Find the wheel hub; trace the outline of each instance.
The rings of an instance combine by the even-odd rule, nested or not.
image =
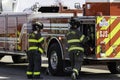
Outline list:
[[[51,66],[54,70],[55,69],[57,68],[58,60],[57,53],[54,51],[53,50],[50,61],[51,62]]]

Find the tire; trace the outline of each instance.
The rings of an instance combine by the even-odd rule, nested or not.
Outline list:
[[[107,66],[109,70],[112,74],[120,74],[120,62],[109,62],[108,61]]]
[[[48,53],[48,59],[49,69],[48,67],[50,74],[52,74],[54,76],[62,75],[60,74],[63,73],[63,63],[61,50],[59,44],[55,43],[51,45],[48,51],[49,55]]]
[[[25,56],[19,56],[15,55],[11,57],[13,58],[12,59],[14,63],[23,63],[27,62],[27,58],[25,59],[23,59],[21,58]]]

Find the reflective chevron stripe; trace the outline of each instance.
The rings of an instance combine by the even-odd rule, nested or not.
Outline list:
[[[105,57],[114,58],[115,57],[116,58],[120,58],[120,46],[119,48],[120,42],[120,17],[112,16],[110,17],[97,17],[97,49],[95,50],[97,50],[96,54],[98,58],[101,58],[100,54],[101,52],[101,45],[102,47],[101,42],[104,42],[105,46]],[[103,19],[107,21],[106,22],[109,24],[106,26],[100,26],[100,21],[101,23]],[[101,33],[101,31],[106,31],[107,33]],[[106,35],[107,34],[107,37],[104,37],[104,35]],[[100,36],[103,35],[102,37]]]

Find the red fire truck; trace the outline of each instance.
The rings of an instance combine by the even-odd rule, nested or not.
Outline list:
[[[48,58],[48,60],[49,70],[52,75],[58,75],[62,73],[65,69],[65,68],[70,67],[70,63],[68,54],[68,50],[67,41],[65,36],[70,27],[69,22],[70,18],[74,16],[69,9],[69,13],[66,13],[67,10],[62,11],[64,12],[60,11],[60,13],[41,13],[21,14],[1,14],[0,17],[0,45],[0,57],[2,57],[5,55],[12,55],[14,62],[17,62],[24,61],[25,51],[26,51],[28,46],[27,41],[27,36],[31,27],[31,21],[36,20],[42,22],[44,25],[43,32],[42,30],[42,35],[45,39],[43,46],[44,49],[46,53],[45,54]],[[75,20],[76,20],[80,23],[79,31],[83,32],[83,34],[89,38],[85,47],[84,60],[84,61],[88,62],[92,62],[95,61],[96,63],[101,62],[106,63],[107,66],[111,73],[120,73],[120,43],[119,39],[120,39],[119,35],[120,29],[120,16],[119,18],[120,10],[120,4],[119,6],[120,1],[106,0],[87,0],[83,7],[83,11],[75,14]]]
[[[27,46],[26,42],[27,40],[27,29],[24,28],[26,27],[22,24],[27,23],[27,18],[28,14],[22,13],[2,13],[4,14],[0,14],[0,59],[5,55],[12,55],[12,58],[15,63],[22,62],[24,62],[25,59],[21,59],[24,58],[26,54],[22,51],[26,50]]]

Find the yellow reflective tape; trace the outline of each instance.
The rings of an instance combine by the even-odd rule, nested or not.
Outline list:
[[[115,35],[120,29],[119,26],[120,26],[120,22],[109,34],[108,38],[104,39],[104,42],[107,44]],[[110,49],[112,48],[109,48],[106,52],[107,57],[109,55],[110,55],[111,50]],[[114,45],[116,44],[115,42]],[[107,54],[107,52],[108,52],[108,53]]]
[[[105,38],[103,41],[106,43],[104,44],[108,44],[108,43],[114,36],[118,31],[118,29],[120,25],[120,23],[113,29],[115,30],[113,30],[108,34],[108,38]],[[109,28],[110,25],[115,21],[117,17],[116,16],[112,16],[110,19],[109,21],[108,19],[109,25],[108,27],[105,28]],[[97,31],[97,39],[101,38],[99,36],[99,31]],[[100,52],[99,48],[100,50],[99,46],[97,49],[97,53],[101,53]],[[108,53],[105,54],[108,55]],[[110,38],[111,38],[111,39],[110,40]]]
[[[97,45],[97,54],[101,53],[100,52],[100,45]]]
[[[26,73],[27,75],[31,75],[34,74],[30,71],[27,71]]]
[[[38,42],[42,42],[44,39],[42,36],[38,41]]]
[[[108,38],[105,38],[103,41],[106,43],[104,44],[108,44],[108,43],[115,35],[120,29],[119,26],[120,26],[120,22],[108,35]],[[106,53],[107,57],[110,53]],[[108,52],[112,50],[107,50],[107,52]],[[98,54],[100,52],[99,50]],[[110,48],[109,47],[109,49],[110,49]]]
[[[116,54],[118,55],[115,56],[115,58],[120,58],[120,52]]]
[[[83,40],[85,36],[83,34],[80,39],[80,41],[84,41]]]
[[[120,29],[120,22],[109,34],[111,39],[115,36],[115,35]],[[109,41],[108,40],[108,42],[109,42]]]
[[[35,37],[35,35],[36,34],[33,33],[29,34],[29,36]]]
[[[97,16],[97,24],[101,22],[100,21],[105,17],[101,16]]]
[[[115,16],[114,16],[110,17],[111,18],[107,21],[109,24],[109,25],[104,27],[104,25],[101,29],[101,30],[105,30],[115,21],[117,17]]]
[[[111,22],[112,24],[111,19],[111,18],[107,21],[105,21],[109,24],[106,26],[101,26],[101,30],[107,30],[110,25]]]
[[[115,27],[114,30],[111,31],[108,35],[108,38],[106,38],[103,40],[105,42],[105,44],[108,44],[108,42],[114,37],[115,34],[118,32],[119,29],[118,29],[120,25],[120,23]],[[108,29],[109,27],[117,18],[116,16],[112,16],[112,17],[110,17],[110,19],[108,21],[109,22],[109,25],[105,28],[104,29]],[[110,47],[109,50],[106,51],[106,56],[110,55],[112,50]],[[100,53],[100,46],[97,46],[97,54]],[[97,39],[101,38],[99,37],[99,31],[97,31]],[[98,22],[98,23],[100,23]],[[98,17],[99,18],[99,17]],[[103,28],[102,28],[103,29]]]
[[[73,39],[66,41],[69,43],[80,42],[80,40],[78,39]]]
[[[21,34],[19,33],[21,32],[17,31],[18,36]]]
[[[120,45],[120,37],[114,42],[113,46]]]
[[[78,70],[74,68],[73,71],[76,72],[77,75],[79,75],[79,74]]]
[[[27,41],[32,42],[37,42],[35,43],[39,42],[35,39],[30,39]]]
[[[110,55],[113,51],[113,47],[111,46],[106,52],[106,56],[110,56]],[[120,45],[120,38],[119,38],[114,42],[113,46],[116,44]]]
[[[70,31],[71,34],[75,34],[77,32],[74,31]]]
[[[101,38],[100,37],[99,35],[100,35],[98,30],[97,32],[97,39]]]
[[[40,75],[40,72],[33,72],[33,75]]]
[[[42,48],[39,48],[39,50],[42,54],[44,52]]]
[[[17,45],[17,49],[20,50],[21,50],[21,46],[19,45]]]
[[[28,51],[29,50],[39,50],[42,54],[44,52],[42,48],[34,47],[29,47]]]
[[[106,56],[108,56],[113,52],[113,48],[111,47],[105,52],[106,54]]]
[[[67,50],[70,51],[75,50],[79,50],[84,52],[84,48],[80,47],[71,47]]]
[[[99,31],[97,31],[97,39],[101,38],[100,37],[99,35],[100,35]]]
[[[109,24],[110,25],[103,27],[101,27],[101,30],[107,30],[109,27],[117,18],[116,16],[114,16],[110,17],[111,18],[107,21]],[[99,31],[97,31],[97,40],[99,37]],[[98,24],[101,22],[99,21],[97,22],[100,22],[96,24]]]
[[[21,39],[17,38],[17,41],[20,42],[20,40]]]
[[[37,50],[39,48],[37,47],[29,47],[28,51],[29,50]]]

